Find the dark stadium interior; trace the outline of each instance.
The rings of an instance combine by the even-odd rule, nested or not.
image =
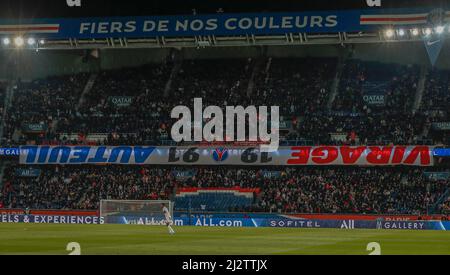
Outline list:
[[[223,187],[260,188],[262,192],[256,197],[243,202],[236,197],[230,198],[222,196],[192,202],[192,211],[240,212],[297,213],[398,214],[422,215],[426,213],[447,213],[450,204],[442,198],[448,191],[449,181],[428,179],[421,168],[292,168],[282,169],[274,167],[265,168],[281,172],[280,178],[264,178],[263,169],[235,168],[220,168],[204,167],[194,168],[196,175],[184,181],[173,176],[172,171],[181,171],[187,168],[173,167],[162,168],[142,167],[84,167],[70,168],[62,166],[58,167],[46,167],[39,178],[31,181],[15,177],[15,167],[11,166],[6,172],[6,180],[2,194],[4,206],[17,209],[67,209],[89,210],[98,209],[100,199],[135,200],[173,199],[177,210],[188,210],[188,204],[181,198],[175,196],[176,189],[186,187],[196,187],[200,188]],[[201,204],[206,204],[208,208],[202,209]]]

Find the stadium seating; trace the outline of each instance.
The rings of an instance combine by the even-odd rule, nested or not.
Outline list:
[[[431,122],[448,120],[448,115],[444,107],[448,100],[448,72],[434,71],[429,73],[421,106],[417,112],[412,112],[420,73],[418,67],[348,60],[343,68],[335,98],[333,95],[333,80],[338,68],[336,58],[307,58],[303,59],[263,58],[259,60],[249,59],[219,59],[172,61],[133,68],[126,68],[98,73],[92,88],[84,94],[83,91],[89,77],[85,74],[57,77],[19,84],[13,95],[13,103],[8,112],[3,140],[4,145],[22,144],[30,141],[39,144],[73,144],[88,143],[116,145],[120,144],[163,145],[171,144],[169,129],[174,121],[170,117],[171,108],[178,105],[191,105],[194,97],[203,97],[205,105],[276,105],[281,107],[281,119],[286,125],[282,132],[282,140],[288,144],[316,145],[323,144],[374,144],[381,145],[392,144],[438,144],[448,140],[447,132],[440,135],[428,130]],[[37,124],[45,125],[45,132],[23,132],[23,125],[33,126]],[[374,96],[383,94],[381,102],[367,102],[363,99],[366,94]],[[124,105],[113,103],[115,98],[131,100]]]
[[[4,130],[3,144],[23,144],[29,140],[33,140],[40,143],[45,140],[57,139],[57,129],[58,125],[68,119],[77,112],[77,108],[82,93],[87,81],[88,74],[79,74],[77,75],[72,75],[52,77],[45,79],[36,80],[30,83],[20,82],[15,86],[13,100],[11,105],[8,110]],[[31,128],[28,132],[24,127]],[[37,127],[41,124],[42,128]]]
[[[93,75],[77,74],[18,83],[13,92],[13,101],[6,114],[2,145],[43,144],[173,145],[168,134],[174,120],[170,118],[170,110],[177,105],[192,105],[193,98],[202,97],[207,105],[279,105],[285,128],[282,132],[282,145],[381,145],[450,144],[449,132],[435,130],[432,123],[449,121],[448,110],[450,85],[448,72],[436,70],[428,71],[421,105],[415,111],[414,106],[421,72],[419,67],[352,60],[347,60],[342,68],[339,85],[335,86],[334,80],[340,67],[337,58],[289,58],[262,57],[258,59],[221,59],[167,60],[160,64],[151,64],[139,67],[101,71]],[[24,178],[16,176],[15,169],[28,168],[13,166],[6,169],[0,200],[2,207],[21,208],[97,209],[100,199],[176,199],[176,208],[185,209],[277,212],[334,213],[378,213],[407,214],[449,211],[449,180],[433,181],[424,176],[424,169],[408,168],[267,168],[280,171],[280,178],[265,179],[259,168],[196,168],[196,176],[183,180],[173,177],[171,168],[139,167],[42,167],[39,178]],[[251,198],[245,198],[229,193],[199,193],[181,197],[176,188],[236,188],[261,188],[261,193]],[[385,94],[382,98],[365,99],[365,93],[373,95]],[[93,81],[92,87],[86,90],[86,83]]]
[[[214,210],[292,213],[314,213],[421,214],[431,212],[444,212],[449,194],[450,180],[434,180],[425,176],[423,169],[417,168],[353,168],[347,167],[325,168],[272,168],[279,176],[267,178],[263,170],[256,168],[239,169],[235,168],[211,167],[196,168],[195,176],[184,179],[177,179],[173,174],[174,169],[180,170],[184,168],[101,167],[50,167],[40,168],[41,172],[40,176],[33,178],[16,176],[16,170],[24,167],[12,166],[5,171],[5,184],[1,193],[0,200],[5,208],[62,209],[98,209],[100,199],[140,200],[145,199],[176,199],[176,209],[185,210],[189,208],[189,200],[192,209],[205,211]],[[181,196],[179,192],[183,188],[224,188],[228,190],[235,188],[259,188],[262,192],[243,196],[233,191],[217,193],[218,191],[189,193]]]

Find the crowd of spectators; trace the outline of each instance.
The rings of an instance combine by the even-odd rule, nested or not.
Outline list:
[[[449,87],[448,74],[431,72],[428,79],[421,112],[413,113],[412,108],[419,79],[418,67],[349,60],[344,67],[336,96],[330,110],[328,106],[337,69],[337,58],[303,58],[299,59],[273,58],[250,59],[217,59],[175,61],[170,60],[157,64],[99,72],[92,89],[86,94],[81,94],[89,76],[84,74],[50,78],[27,83],[19,83],[15,90],[13,102],[6,120],[3,144],[21,144],[31,141],[37,143],[84,143],[89,135],[101,133],[106,137],[94,143],[113,145],[121,144],[164,145],[171,141],[170,130],[175,120],[170,118],[170,111],[177,105],[193,106],[193,98],[202,97],[205,105],[229,106],[248,105],[280,106],[281,118],[289,126],[282,133],[282,140],[293,141],[303,141],[309,145],[332,144],[436,144],[448,142],[448,134],[428,131],[432,122],[447,120],[446,108],[439,116],[431,114],[432,106],[439,106],[448,101]],[[38,133],[23,132],[24,125],[36,126],[43,125],[44,130]],[[364,99],[366,92],[371,93],[374,89],[383,96],[372,102]],[[64,134],[76,135],[76,139],[68,140]],[[123,100],[125,104],[116,103],[118,99]]]
[[[97,77],[94,85],[90,91],[84,97],[83,103],[76,114],[60,122],[58,131],[62,133],[81,133],[85,134],[94,133],[135,133],[138,131],[142,133],[152,132],[153,129],[159,129],[167,118],[166,114],[162,114],[161,110],[166,104],[164,101],[164,89],[170,75],[170,64],[163,63],[132,68],[117,70],[100,72]]]
[[[255,88],[251,97],[252,99],[251,105],[262,106],[280,106],[280,113],[287,119],[291,120],[297,117],[319,112],[326,109],[331,88],[337,69],[337,60],[333,58],[306,58],[297,60],[282,58],[269,58],[266,63],[262,67],[255,80]]]
[[[141,200],[149,199],[168,198],[173,187],[164,170],[139,168],[135,167],[86,167],[78,168],[57,166],[59,167],[48,167],[42,170],[38,178],[29,178],[16,176],[16,168],[7,169],[4,182],[2,196],[0,200],[6,208],[55,209],[98,209],[100,199]]]
[[[421,106],[423,111],[432,110],[448,110],[448,106],[450,103],[450,71],[434,69],[428,73],[426,86],[424,92],[423,101]]]
[[[59,166],[42,168],[40,176],[35,178],[19,177],[15,175],[17,167],[13,166],[7,169],[0,201],[5,208],[58,209],[82,209],[97,210],[101,199],[139,200],[152,199],[173,199],[177,189],[181,187],[226,187],[259,188],[263,191],[255,200],[255,205],[240,209],[229,209],[233,211],[252,211],[290,213],[349,213],[372,214],[425,214],[434,209],[444,212],[445,208],[437,205],[450,185],[450,180],[433,180],[424,176],[423,169],[413,168],[351,168],[347,167],[325,168],[311,168],[307,167],[291,168],[268,168],[263,170],[259,168],[201,167],[188,169],[195,170],[192,176],[179,179],[173,171],[182,171],[187,168],[114,167],[65,167]]]
[[[413,105],[419,79],[419,68],[416,66],[408,66],[397,64],[387,64],[375,62],[362,62],[354,60],[349,60],[345,64],[340,81],[339,91],[334,102],[334,110],[356,113],[370,114],[374,112],[403,113],[411,112]],[[370,100],[364,100],[364,96],[372,96],[371,95],[384,96],[383,100],[379,101],[370,102]]]
[[[6,84],[1,82],[0,83],[0,121],[4,120],[3,119],[4,113],[4,107],[6,95]]]
[[[263,186],[263,195],[258,205],[264,212],[301,213],[349,213],[372,214],[414,214],[419,215],[427,212],[437,203],[449,186],[450,181],[432,181],[425,178],[421,169],[363,168],[352,169],[344,168],[337,168],[333,169],[311,169],[307,172],[296,169],[286,173],[285,179],[266,181]]]
[[[360,144],[367,145],[374,145],[405,144],[411,145],[424,144],[430,145],[427,136],[423,135],[423,129],[425,121],[425,117],[421,114],[411,114],[405,113],[395,114],[378,114],[347,116],[345,115],[325,113],[316,113],[304,118],[301,123],[294,123],[295,131],[287,138],[292,140],[303,139],[315,141],[313,145],[356,145]],[[343,138],[333,138],[333,134],[344,134]]]
[[[57,125],[59,121],[67,119],[75,114],[84,88],[87,82],[88,74],[78,74],[76,75],[58,76],[41,79],[30,82],[23,82],[19,80],[13,91],[14,94],[12,103],[7,112],[4,127],[3,144],[24,144],[28,139],[37,140],[51,139],[53,135],[57,133]]]
[[[428,75],[421,108],[421,112],[426,113],[428,134],[430,138],[434,140],[436,144],[450,144],[450,115],[449,111],[450,99],[450,71],[440,70],[432,70]],[[443,125],[440,127],[435,127],[436,123]]]
[[[89,78],[88,74],[52,77],[27,83],[19,81],[13,91],[12,104],[6,113],[2,146],[30,143],[77,144],[90,142],[86,137],[92,134],[104,134],[104,140],[95,140],[94,144],[117,145],[165,145],[170,139],[170,129],[175,120],[170,118],[170,112],[175,106],[182,105],[193,107],[193,98],[202,97],[204,105],[231,106],[248,105],[280,106],[282,121],[289,122],[281,138],[285,141],[303,142],[307,145],[380,145],[449,144],[449,130],[435,128],[432,123],[450,122],[447,107],[450,102],[450,73],[432,70],[427,76],[422,104],[418,112],[412,112],[420,75],[418,67],[349,60],[345,64],[337,90],[336,99],[332,102],[334,78],[337,74],[338,60],[333,58],[313,58],[291,59],[265,57],[258,59],[188,60],[180,61],[170,60],[157,64],[99,72],[91,89],[83,93]],[[43,167],[38,178],[17,177],[16,166],[6,169],[0,196],[0,207],[13,208],[96,209],[101,199],[166,199],[174,195],[178,187],[259,187],[262,192],[250,209],[263,212],[424,214],[432,208],[440,212],[450,212],[450,203],[445,197],[450,181],[433,181],[423,176],[423,169],[409,168],[288,168],[279,170],[280,177],[265,178],[262,169],[221,167],[207,168],[195,168],[195,176],[180,180],[174,177],[172,168],[136,167]],[[0,87],[0,96],[4,99],[4,91]],[[369,99],[366,95],[382,96]],[[67,139],[72,134],[77,138]]]

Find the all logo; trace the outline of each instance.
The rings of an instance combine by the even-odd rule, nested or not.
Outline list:
[[[341,229],[355,229],[355,221],[353,220],[347,220],[349,221],[344,220],[343,222],[342,220]]]
[[[219,148],[214,150],[212,155],[213,159],[217,162],[222,162],[228,159],[229,155],[229,149]]]

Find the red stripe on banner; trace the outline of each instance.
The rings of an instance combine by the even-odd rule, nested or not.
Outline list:
[[[0,31],[2,32],[6,32],[10,31],[11,32],[30,31],[59,31],[59,26],[57,27],[20,27],[10,28],[0,27]]]
[[[413,21],[426,20],[426,17],[424,16],[422,16],[420,17],[399,18],[381,18],[383,17],[377,18],[361,18],[361,22],[372,22],[391,21],[401,22],[408,21]]]

